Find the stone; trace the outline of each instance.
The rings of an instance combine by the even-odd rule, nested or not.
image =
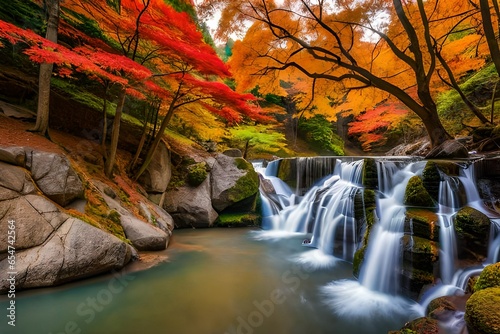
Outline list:
[[[167,147],[164,142],[160,142],[158,146],[148,167],[140,177],[138,181],[144,188],[148,193],[161,193],[165,192],[170,181],[172,174],[170,159],[170,153]]]
[[[164,231],[130,215],[121,215],[121,222],[126,236],[132,243],[135,248],[141,251],[154,251],[166,249],[168,238],[169,237]]]
[[[500,262],[496,262],[498,263],[488,265],[483,269],[480,275],[478,280],[474,283],[474,291],[478,291],[484,289],[492,287],[500,287]]]
[[[249,162],[241,158],[234,158],[223,155],[217,155],[215,164],[212,166],[211,177],[212,204],[215,209],[220,212],[238,202],[256,195],[259,189],[259,177]]]
[[[476,292],[471,295],[466,304],[465,319],[469,333],[472,334],[500,334],[500,287],[496,287],[492,288],[487,288]]]
[[[59,154],[42,152],[38,151],[33,151],[30,156],[27,164],[30,169],[32,177],[39,188],[46,196],[60,205],[64,206],[76,199],[83,197],[83,185],[76,172],[72,168],[68,159],[64,156]]]
[[[477,259],[485,258],[487,256],[489,240],[490,228],[491,223],[488,217],[481,212],[471,207],[466,206],[460,209],[454,217],[455,224],[454,225],[458,240],[458,249],[462,251],[458,254],[462,258],[472,255]]]
[[[14,147],[0,147],[0,161],[6,162],[6,163],[22,167],[24,167],[26,163],[26,155],[25,148],[23,147],[18,147],[12,146]]]
[[[430,207],[434,207],[435,204],[432,198],[424,187],[422,179],[418,176],[413,176],[408,182],[405,192],[404,199],[404,204],[409,206]]]
[[[13,191],[19,195],[34,193],[37,192],[30,177],[27,171],[23,168],[0,162],[0,188],[4,188]],[[7,199],[0,195],[0,201]]]
[[[114,236],[75,218],[69,218],[59,228],[57,232],[53,234],[49,240],[43,244],[26,250],[20,251],[16,254],[16,289],[22,289],[57,285],[66,282],[122,268],[130,261],[131,255],[129,246]],[[7,283],[8,261],[5,259],[0,262],[0,293],[5,293],[8,289]]]
[[[223,152],[224,155],[231,157],[238,157],[242,158],[243,156],[242,152],[238,149],[232,148],[233,149],[228,149]]]
[[[427,317],[422,317],[411,321],[404,326],[400,333],[409,333],[430,334],[438,334],[440,333],[438,321]],[[404,330],[409,330],[415,332],[409,332]]]
[[[16,229],[16,250],[21,250],[41,245],[51,236],[68,217],[68,216],[60,212],[58,208],[50,201],[44,197],[36,195],[28,195],[0,202],[0,241],[0,253],[7,252],[7,235],[8,221],[13,219]]]
[[[426,155],[426,159],[457,159],[468,158],[468,152],[466,148],[463,144],[456,140],[448,140],[434,148]]]
[[[218,217],[217,213],[212,206],[210,187],[210,176],[199,186],[195,188],[185,186],[167,191],[165,202],[163,207],[172,217],[177,228],[194,227],[211,227]]]

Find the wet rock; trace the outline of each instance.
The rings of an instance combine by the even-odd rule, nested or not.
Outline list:
[[[410,322],[406,324],[400,332],[401,333],[412,333],[404,330],[410,330],[415,332],[413,333],[423,334],[436,334],[440,333],[438,321],[427,317],[421,317]]]
[[[422,179],[418,176],[413,176],[408,182],[405,192],[404,199],[404,204],[410,206],[430,207],[434,207],[435,204],[432,198],[424,187]]]
[[[488,265],[483,270],[480,275],[478,280],[474,283],[474,291],[477,291],[493,287],[500,287],[500,262]]]
[[[434,241],[439,241],[439,231],[440,229],[438,221],[438,217],[435,213],[431,211],[426,209],[416,208],[408,208],[406,212],[405,232],[414,236],[423,238]]]
[[[215,209],[220,212],[225,209],[235,204],[248,198],[253,197],[258,193],[259,187],[259,178],[252,165],[242,158],[234,158],[223,155],[218,155],[211,171],[211,190],[212,204]]]
[[[500,334],[500,287],[495,287],[493,288],[488,288],[475,292],[468,300],[466,304],[465,320],[470,334]]]
[[[377,189],[378,187],[378,179],[377,166],[375,160],[376,159],[368,158],[364,160],[362,174],[362,182],[365,187],[371,189]]]
[[[478,259],[486,257],[488,249],[490,229],[490,221],[488,217],[476,209],[469,207],[464,207],[458,211],[455,217],[455,228],[459,243],[458,249],[462,251],[459,254],[462,258],[471,256],[472,255]]]

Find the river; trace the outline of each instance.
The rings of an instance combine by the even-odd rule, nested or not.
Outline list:
[[[410,317],[408,309],[393,311],[391,306],[386,308],[387,300],[378,305],[367,299],[373,305],[364,305],[362,298],[347,290],[344,299],[361,298],[357,310],[343,309],[344,303],[329,299],[328,286],[337,282],[355,282],[352,275],[352,264],[342,261],[313,269],[297,260],[306,252],[315,251],[301,245],[304,235],[275,239],[267,237],[258,229],[231,229],[214,228],[176,230],[168,251],[168,260],[150,269],[136,272],[119,272],[54,288],[19,292],[16,296],[16,327],[8,326],[5,315],[0,325],[1,333],[42,334],[79,333],[99,334],[200,333],[240,334],[261,333],[284,333],[380,334],[392,329],[399,329]],[[6,296],[0,298],[0,307],[6,315],[8,305]]]

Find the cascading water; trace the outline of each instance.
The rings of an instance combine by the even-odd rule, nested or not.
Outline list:
[[[458,192],[458,179],[446,176],[442,176],[444,179],[440,182],[438,199],[439,197],[438,216],[440,231],[440,265],[441,279],[444,284],[451,284],[455,270],[455,263],[457,259],[456,238],[452,218],[456,213],[459,204],[457,196]]]
[[[415,175],[417,171],[421,171],[423,162],[412,163],[405,167],[398,170],[396,165],[392,162],[379,162],[378,165],[380,183],[379,184],[380,195],[378,201],[378,207],[377,214],[379,221],[374,227],[371,233],[369,245],[366,251],[364,263],[360,273],[360,283],[368,289],[379,292],[394,295],[399,291],[399,280],[401,260],[400,241],[404,232],[405,212],[406,210],[403,201],[406,186],[410,178]]]
[[[437,216],[439,227],[439,263],[441,283],[424,295],[419,305],[398,295],[406,286],[399,288],[399,279],[403,275],[402,262],[402,242],[409,240],[410,251],[405,247],[405,266],[411,260],[414,238],[413,234],[414,226],[403,200],[408,180],[414,176],[422,176],[426,161],[394,160],[386,159],[376,161],[378,184],[376,190],[376,207],[373,213],[374,223],[364,255],[358,281],[348,280],[336,280],[321,289],[324,301],[338,315],[356,318],[378,315],[385,316],[413,312],[413,316],[422,316],[429,301],[436,297],[463,292],[468,278],[479,273],[486,263],[498,262],[500,254],[500,219],[498,213],[485,206],[475,185],[474,164],[459,164],[460,176],[449,176],[438,169],[440,174],[434,189],[438,198],[437,207],[426,211]],[[355,217],[355,199],[364,199],[361,173],[364,160],[355,160],[350,162],[343,162],[337,158],[333,173],[313,185],[301,198],[301,188],[297,186],[296,197],[280,210],[278,223],[273,226],[274,230],[312,234],[305,244],[317,250],[301,253],[300,262],[325,261],[328,265],[319,265],[313,268],[325,268],[335,264],[324,258],[313,258],[319,254],[350,261],[360,246],[359,234],[367,227],[358,225],[367,221],[367,217]],[[484,264],[470,268],[459,268],[454,222],[457,212],[466,205],[482,212],[492,221],[488,257]],[[311,160],[303,159],[295,166],[299,185],[309,184],[327,174],[324,167],[332,168],[332,158],[325,164],[322,157],[320,165],[315,165]],[[314,177],[309,178],[304,170],[314,173]],[[433,236],[427,240],[438,246]],[[364,215],[368,214],[363,201]],[[429,226],[434,226],[435,219]],[[466,196],[460,196],[464,191]]]

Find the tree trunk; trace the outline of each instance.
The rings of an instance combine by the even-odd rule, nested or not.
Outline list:
[[[50,98],[51,82],[50,84],[53,68],[53,64],[43,63],[40,65],[39,80],[38,105],[37,106],[37,117],[35,126],[31,131],[36,132],[48,137],[49,114]],[[57,33],[59,17],[59,0],[47,0],[46,3],[48,16],[47,25],[47,29],[45,38],[57,44]]]
[[[152,160],[154,152],[155,152],[163,136],[164,132],[172,117],[175,109],[175,103],[176,99],[174,98],[170,105],[169,109],[162,122],[158,132],[155,137],[152,144],[149,148],[145,159],[143,163],[138,171],[134,176],[134,180],[138,181],[138,179],[144,172],[148,167]]]
[[[500,49],[498,45],[492,23],[489,2],[488,0],[480,0],[479,2],[480,6],[480,10],[483,23],[483,28],[489,49],[491,57],[497,72],[500,76]]]
[[[437,112],[432,112],[425,115],[426,116],[419,115],[429,136],[431,144],[433,148],[452,138],[447,132],[444,128],[438,116]]]
[[[114,164],[116,159],[116,154],[118,145],[121,117],[126,95],[124,87],[120,93],[115,115],[113,120],[113,124],[111,136],[111,141],[110,145],[108,158],[105,164],[105,174],[108,178],[112,178]]]
[[[108,128],[107,119],[107,98],[109,87],[109,82],[105,82],[105,88],[103,102],[103,126],[102,137],[101,146],[103,153],[104,158],[105,160],[108,158],[106,145],[107,135],[107,126]]]

